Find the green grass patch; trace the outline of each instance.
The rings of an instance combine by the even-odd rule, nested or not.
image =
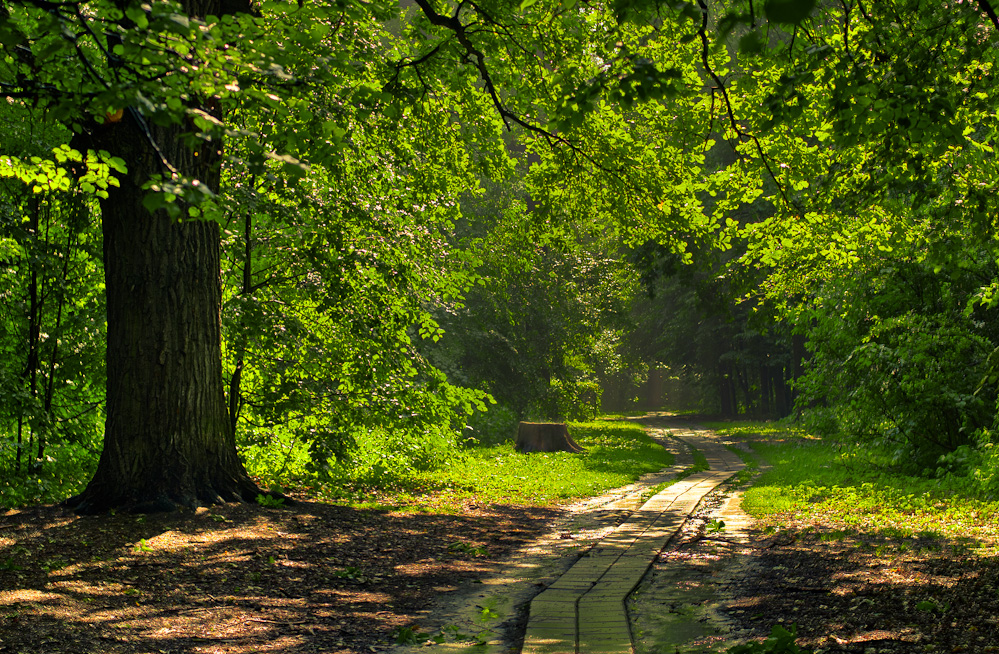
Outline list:
[[[757,457],[741,448],[729,445],[725,445],[727,449],[740,457],[745,467],[736,474],[734,482],[737,485],[742,485],[748,482],[756,475],[759,470],[760,464]]]
[[[696,472],[706,471],[710,469],[710,466],[704,454],[699,450],[689,445],[694,462],[693,465],[687,474],[692,474]]]
[[[465,456],[427,474],[427,479],[439,486],[450,486],[456,498],[464,494],[486,502],[546,505],[580,497],[597,495],[609,489],[632,483],[645,473],[654,472],[672,464],[673,457],[651,439],[639,425],[624,421],[599,420],[591,422],[569,424],[572,438],[588,451],[581,454],[560,452],[522,454],[515,451],[511,442],[493,446],[471,448]]]
[[[798,430],[788,429],[774,423],[716,423],[711,426],[719,433],[751,441],[754,450],[770,467],[760,474],[745,493],[742,506],[748,513],[771,525],[789,518],[826,525],[834,528],[876,533],[889,538],[906,538],[931,533],[952,539],[972,539],[980,545],[997,542],[999,535],[999,501],[977,498],[951,488],[947,481],[899,474],[882,465],[878,456],[817,439]]]
[[[699,424],[706,428],[738,440],[777,442],[782,442],[786,440],[818,440],[818,438],[810,435],[801,428],[778,421],[750,421],[700,421]]]
[[[336,483],[319,484],[309,489],[309,495],[322,501],[342,502],[358,508],[428,512],[453,512],[469,501],[501,504],[554,505],[578,498],[598,495],[610,489],[634,482],[644,474],[658,471],[673,464],[673,456],[652,440],[640,425],[627,420],[599,419],[594,421],[569,424],[570,433],[575,441],[585,449],[584,453],[539,453],[521,454],[514,450],[512,441],[496,444],[472,445],[429,470],[409,470],[407,474],[357,479],[344,479]]]

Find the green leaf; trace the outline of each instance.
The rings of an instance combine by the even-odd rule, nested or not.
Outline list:
[[[797,25],[809,17],[816,5],[816,0],[769,0],[765,5],[765,9],[768,20],[775,23],[784,24]]]
[[[0,42],[7,48],[12,49],[19,45],[26,43],[27,40],[24,34],[8,19],[4,17],[0,17]]]
[[[764,43],[759,34],[756,30],[752,30],[740,38],[738,44],[738,49],[740,53],[749,54],[757,54],[763,51]]]
[[[117,172],[124,174],[128,173],[127,166],[123,158],[117,157],[110,157],[106,159],[106,163],[113,169]]]
[[[57,39],[50,39],[47,44],[43,46],[36,51],[37,57],[40,60],[46,60],[63,51],[67,51],[67,54],[72,48],[72,44],[63,39],[59,38]]]
[[[148,27],[148,19],[145,11],[140,6],[132,5],[125,10],[125,15],[136,24],[137,27],[141,29]]]
[[[144,207],[151,213],[163,208],[166,207],[165,194],[161,192],[151,192],[144,195],[142,202]]]

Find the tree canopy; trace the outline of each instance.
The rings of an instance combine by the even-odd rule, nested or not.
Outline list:
[[[43,465],[47,451],[90,471],[96,451],[104,453],[91,485],[76,501],[82,511],[125,505],[149,509],[255,497],[260,491],[235,452],[305,451],[310,474],[331,476],[347,464],[374,476],[441,464],[467,436],[506,430],[514,419],[591,416],[610,380],[657,365],[703,391],[695,400],[705,410],[778,414],[795,409],[825,431],[863,438],[933,472],[962,448],[981,453],[992,439],[997,399],[995,361],[996,234],[994,65],[999,21],[989,2],[734,0],[371,2],[21,0],[0,8],[2,152],[1,321],[3,465],[20,474]]]

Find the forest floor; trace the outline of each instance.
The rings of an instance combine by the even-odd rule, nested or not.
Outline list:
[[[907,536],[899,533],[871,532],[781,514],[757,521],[729,506],[731,489],[723,489],[706,498],[658,560],[629,602],[638,654],[665,654],[722,651],[736,643],[767,638],[775,625],[796,630],[797,644],[810,651],[827,653],[882,654],[917,652],[999,654],[999,557],[973,553],[974,546],[993,544],[949,540],[934,534]],[[714,533],[709,526],[717,520],[733,523]]]
[[[925,652],[990,654],[999,653],[999,558],[974,556],[960,544],[942,544],[938,539],[902,538],[872,534],[845,534],[839,529],[791,521],[775,536],[757,532],[751,542],[750,565],[728,590],[723,614],[755,636],[767,636],[773,624],[797,625],[798,643],[816,651],[873,654],[904,652]]]
[[[466,505],[459,516],[355,509],[300,501],[291,507],[266,509],[255,505],[231,505],[184,513],[79,517],[56,505],[0,513],[0,652],[80,654],[311,652],[354,654],[376,652],[395,644],[395,630],[414,624],[435,601],[484,575],[487,567],[545,531],[563,512],[552,508]]]
[[[547,538],[574,545],[577,534],[557,531],[566,521],[567,509],[467,504],[459,515],[390,512],[302,502],[284,509],[231,505],[190,513],[80,517],[53,505],[0,513],[0,652],[80,654],[299,652],[358,654],[391,650],[401,629],[429,636],[441,627],[429,621],[433,608],[466,593],[526,545]],[[699,524],[661,558],[659,567],[672,561],[697,562],[680,582],[693,587],[717,577],[713,597],[694,596],[680,604],[647,592],[639,606],[646,612],[683,615],[697,622],[696,604],[712,605],[712,614],[739,638],[766,636],[774,624],[798,624],[799,643],[820,651],[871,654],[890,652],[999,652],[999,558],[972,554],[972,543],[931,536],[910,537],[852,532],[833,525],[797,522],[788,516],[768,525],[752,525],[739,542],[703,530],[711,516],[707,506]],[[521,611],[493,629],[513,652],[524,619]],[[580,556],[579,547],[563,547],[557,555],[564,559]],[[455,626],[442,636],[461,639],[466,629]]]

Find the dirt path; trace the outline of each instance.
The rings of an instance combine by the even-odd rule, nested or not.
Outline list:
[[[653,562],[705,495],[743,467],[741,460],[723,447],[705,430],[689,430],[676,435],[705,455],[711,469],[691,475],[656,493],[588,551],[580,560],[531,601],[523,654],[563,654],[576,651],[591,654],[632,654],[632,634],[624,601],[638,585]]]
[[[427,618],[437,618],[434,630],[451,628],[465,635],[482,634],[480,641],[442,643],[419,651],[432,652],[477,651],[564,654],[572,652],[631,652],[632,629],[628,614],[636,611],[634,600],[625,608],[624,599],[640,584],[659,553],[703,497],[742,467],[741,460],[711,433],[676,420],[661,417],[643,421],[652,436],[677,457],[674,467],[645,477],[638,482],[570,507],[569,513],[552,531],[528,545],[510,560],[497,566],[495,574],[483,578],[481,584],[427,611]],[[706,455],[713,470],[688,477],[655,495],[654,488],[675,478],[694,463],[691,446]],[[398,647],[397,654],[417,651],[409,647]],[[634,596],[644,597],[640,589]]]
[[[927,534],[863,533],[838,524],[800,521],[793,515],[777,515],[766,521],[754,521],[740,509],[743,488],[723,485],[705,497],[655,561],[626,603],[635,654],[689,654],[724,651],[732,645],[768,636],[775,625],[797,629],[798,644],[814,652],[859,654],[934,653],[999,654],[999,557],[971,555],[968,543]],[[514,654],[522,651],[529,602],[636,508],[644,491],[693,462],[688,451],[668,434],[685,428],[676,422],[653,422],[650,432],[678,455],[677,468],[574,507],[552,531],[512,557],[499,576],[483,577],[483,583],[436,615],[467,633],[484,632],[487,643],[472,648],[470,643],[452,643],[424,649],[396,648],[399,653],[472,651]]]

